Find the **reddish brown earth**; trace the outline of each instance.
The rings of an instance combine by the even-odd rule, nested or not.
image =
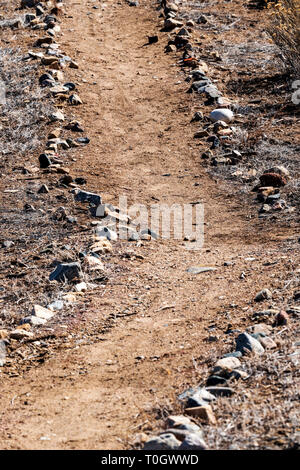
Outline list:
[[[197,126],[189,124],[192,114],[200,108],[195,99],[185,93],[188,86],[182,79],[177,55],[165,55],[166,33],[158,32],[159,42],[143,48],[148,36],[159,31],[158,14],[150,1],[142,0],[139,8],[130,7],[123,2],[108,2],[97,10],[90,9],[95,2],[70,0],[67,4],[62,26],[64,35],[59,39],[63,49],[79,63],[79,70],[70,71],[69,78],[79,84],[79,93],[85,105],[76,109],[76,116],[83,124],[92,143],[76,153],[76,161],[70,165],[71,174],[88,178],[87,189],[101,194],[104,201],[117,205],[119,195],[127,195],[129,203],[152,203],[179,204],[202,201],[205,208],[205,243],[200,251],[187,251],[182,241],[144,241],[140,247],[125,241],[113,243],[114,251],[107,264],[110,275],[107,285],[82,295],[80,307],[84,317],[64,344],[49,353],[45,362],[11,377],[2,376],[1,393],[1,449],[129,449],[133,444],[134,437],[139,431],[151,435],[161,424],[157,419],[172,411],[179,411],[176,396],[187,388],[198,383],[204,370],[218,357],[232,349],[233,337],[224,334],[229,325],[242,331],[251,324],[255,295],[263,287],[273,290],[273,300],[263,304],[285,307],[287,300],[282,289],[286,280],[293,278],[297,264],[290,251],[297,239],[293,223],[270,224],[257,218],[257,208],[249,203],[249,195],[235,195],[235,189],[209,177],[201,165],[199,145],[192,137]],[[216,271],[193,275],[186,272],[188,266],[216,266]],[[254,401],[264,402],[264,385],[260,392],[254,391]],[[207,340],[210,335],[217,336],[217,341],[212,343]],[[216,406],[214,410],[218,420],[223,421]],[[233,261],[234,265],[224,266],[224,261]],[[260,446],[263,438],[261,434],[257,439]],[[76,333],[83,339],[76,343]],[[239,279],[243,271],[246,278]],[[256,260],[246,261],[250,256]]]

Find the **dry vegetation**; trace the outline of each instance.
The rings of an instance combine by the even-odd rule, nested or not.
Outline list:
[[[299,78],[300,70],[300,0],[280,0],[275,2],[268,2],[268,8],[270,8],[272,15],[271,26],[267,29],[274,42],[277,45],[280,52],[279,56],[284,66],[290,74],[296,78]]]
[[[6,156],[24,154],[32,151],[40,145],[40,140],[39,135],[42,131],[44,122],[50,113],[51,107],[49,103],[45,98],[46,93],[31,79],[36,75],[37,65],[26,60],[24,55],[20,49],[8,48],[4,48],[0,50],[0,57],[1,81],[4,88],[5,98],[4,103],[0,108],[0,119],[2,124],[0,130],[1,153],[3,157],[1,162],[2,166],[6,160]]]

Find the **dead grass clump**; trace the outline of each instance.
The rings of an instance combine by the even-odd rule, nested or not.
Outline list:
[[[1,151],[2,155],[14,154],[18,154],[31,151],[40,145],[41,126],[50,112],[50,106],[45,99],[45,92],[38,87],[35,78],[37,66],[36,64],[25,62],[24,57],[20,51],[10,48],[0,50],[0,91],[1,95],[0,106],[0,116],[1,122],[0,135]]]
[[[272,15],[271,24],[268,29],[268,32],[279,49],[279,57],[289,73],[294,76],[298,76],[300,72],[300,0],[280,0],[275,2],[269,2],[267,7],[271,9]]]

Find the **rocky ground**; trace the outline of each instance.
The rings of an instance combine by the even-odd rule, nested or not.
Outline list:
[[[0,311],[1,449],[295,449],[299,447],[299,231],[299,167],[299,106],[292,101],[292,79],[279,67],[277,51],[265,32],[270,13],[242,1],[168,4],[118,1],[46,2],[12,0],[0,3],[1,46],[0,165]],[[127,196],[129,204],[204,204],[204,245],[201,250],[186,250],[185,240],[164,240],[148,233],[120,241],[109,227],[116,221],[127,227],[130,220],[118,210],[119,195]],[[100,202],[105,212],[105,221],[94,212]]]

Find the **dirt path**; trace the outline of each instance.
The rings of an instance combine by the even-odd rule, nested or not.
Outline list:
[[[209,351],[227,352],[229,339],[224,338],[212,346],[207,340],[211,331],[218,336],[226,330],[229,322],[236,328],[247,323],[246,308],[263,281],[270,288],[275,285],[271,268],[263,265],[279,249],[276,235],[264,232],[257,222],[250,222],[243,201],[236,201],[204,173],[199,163],[199,149],[192,139],[194,128],[188,124],[196,107],[191,97],[185,94],[187,87],[172,56],[164,55],[165,33],[159,33],[159,43],[144,48],[148,35],[157,33],[158,17],[152,3],[144,0],[137,9],[122,2],[106,2],[101,9],[91,9],[95,2],[69,0],[61,45],[80,63],[80,71],[74,71],[73,80],[81,84],[79,89],[84,105],[77,114],[83,122],[91,141],[73,164],[73,172],[88,179],[88,190],[101,192],[104,201],[117,204],[119,195],[126,195],[131,203],[187,203],[200,200],[205,202],[205,245],[201,251],[191,252],[185,249],[182,242],[168,241],[146,242],[140,247],[128,246],[142,258],[129,258],[125,267],[101,294],[93,292],[90,297],[89,315],[109,317],[114,312],[130,312],[132,316],[115,318],[114,326],[94,344],[63,352],[24,375],[5,382],[1,394],[2,430],[1,448],[42,449],[125,449],[135,433],[141,430],[148,432],[153,428],[153,412],[171,404],[183,387],[195,384],[199,379],[192,358],[199,360]],[[186,269],[193,265],[216,266],[216,271],[195,276],[187,273]],[[236,304],[228,317],[223,313],[230,304]],[[238,276],[245,270],[250,274],[242,281]],[[245,258],[255,256],[250,269]],[[235,261],[234,265],[224,268],[224,261]],[[278,237],[284,240],[290,234],[283,231]]]

